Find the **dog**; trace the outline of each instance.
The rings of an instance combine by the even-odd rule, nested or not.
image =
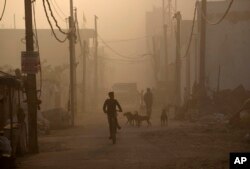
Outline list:
[[[126,125],[127,124],[134,125],[135,123],[135,115],[130,112],[126,112],[123,114],[127,119]]]
[[[163,109],[161,115],[161,119],[160,117],[161,121],[161,126],[168,126],[168,117],[166,109]]]
[[[148,126],[151,126],[150,117],[149,116],[145,116],[139,115],[138,111],[135,111],[134,117],[135,115],[135,120],[137,127],[140,127],[142,122],[145,121],[147,122]]]

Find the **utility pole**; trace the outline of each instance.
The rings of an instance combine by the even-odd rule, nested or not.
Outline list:
[[[74,126],[75,124],[75,116],[77,112],[77,97],[76,92],[77,94],[76,83],[76,70],[75,53],[75,37],[76,39],[75,32],[75,28],[73,10],[73,0],[70,0],[70,9],[69,26],[69,31],[70,29],[69,36],[69,42],[70,60],[70,101],[71,119],[72,117],[71,125]]]
[[[168,48],[167,39],[167,24],[165,24],[163,25],[164,37],[164,42],[165,56],[165,73],[166,83],[168,86],[168,53],[167,46]]]
[[[85,39],[83,42],[81,38],[79,25],[78,21],[77,12],[77,8],[75,8],[75,20],[76,24],[74,24],[78,27],[76,27],[78,36],[78,41],[80,45],[80,47],[82,58],[82,112],[84,113],[86,109],[85,108],[85,103],[86,89],[86,85],[85,87],[86,81],[86,47],[87,45]]]
[[[28,113],[28,117],[29,141],[29,151],[32,153],[38,153],[38,148],[37,127],[37,99],[36,78],[36,74],[34,73],[27,73],[27,78],[26,85],[27,83],[26,92],[27,97]],[[32,53],[34,53],[33,38],[32,17],[32,0],[24,0],[25,6],[25,24],[26,44],[26,50],[27,54],[30,58],[36,56],[32,56]]]
[[[195,80],[196,84],[198,79],[197,78],[198,74],[197,76],[198,72],[198,50],[197,52],[198,48],[198,37],[197,36],[199,35],[195,34]]]
[[[152,58],[154,73],[154,77],[156,82],[158,82],[158,77],[157,76],[158,72],[157,68],[158,68],[156,56],[156,47],[155,38],[153,35],[152,40],[152,45],[153,49],[152,47],[153,52],[152,57],[154,58]]]
[[[177,10],[177,0],[175,0],[175,10],[174,10],[176,14]]]
[[[97,22],[98,17],[95,14],[94,18],[95,26],[95,30],[94,45],[95,45],[94,48],[95,52],[94,50],[94,71],[95,75],[93,76],[95,76],[94,80],[95,78],[94,82],[95,94],[94,99],[95,97],[94,103],[97,103],[98,105],[98,37]],[[96,107],[98,107],[97,105]]]
[[[185,101],[188,101],[190,94],[191,89],[190,80],[190,53],[188,53],[188,55],[186,57],[186,96],[185,96],[187,100]]]
[[[82,57],[83,61],[82,59],[83,64],[82,62],[83,66],[83,70],[82,74],[83,72],[82,79],[82,92],[83,90],[82,99],[82,111],[85,112],[86,110],[85,98],[86,96],[86,53],[87,45],[86,41],[83,41],[83,49],[82,53],[83,51],[82,55],[83,59]]]
[[[201,17],[201,21],[200,38],[200,72],[199,81],[202,93],[203,94],[205,94],[206,93],[205,88],[205,62],[206,46],[206,21],[204,17]],[[203,12],[204,16],[206,16],[207,6],[207,2],[206,0],[202,0],[201,3],[201,12]],[[202,14],[203,13],[199,14],[202,15]]]
[[[162,13],[163,17],[162,15],[163,19],[163,31],[164,45],[165,61],[165,73],[166,85],[166,89],[168,89],[168,49],[167,51],[168,46],[167,41],[167,24],[164,22],[166,22],[165,11],[165,0],[162,0]],[[167,94],[168,96],[168,90],[166,90],[166,100],[168,100]]]
[[[16,17],[14,13],[14,29],[16,29]]]
[[[168,0],[168,23],[170,32],[172,33],[172,21],[171,23],[172,18],[172,14],[171,10],[172,4],[172,0]]]
[[[217,84],[217,88],[216,92],[219,93],[220,89],[220,85],[221,75],[221,66],[219,63],[218,71],[218,75]]]
[[[179,106],[180,106],[181,102],[181,66],[180,45],[180,26],[181,20],[182,16],[181,18],[181,14],[178,10],[178,12],[176,12],[174,18],[176,18],[177,22],[177,27],[176,44],[176,105]]]

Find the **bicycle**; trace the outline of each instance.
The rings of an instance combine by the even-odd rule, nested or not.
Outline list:
[[[117,125],[116,117],[115,116],[117,115],[113,115],[113,117],[112,115],[110,121],[111,119],[111,137],[113,144],[116,144],[116,139]]]
[[[117,109],[115,114],[111,116],[110,121],[111,119],[111,124],[110,122],[111,126],[111,137],[113,144],[116,144],[116,140],[117,126],[118,128],[117,121],[117,112],[121,112],[118,110]]]

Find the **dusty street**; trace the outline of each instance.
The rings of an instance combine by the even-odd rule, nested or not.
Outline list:
[[[122,129],[118,134],[117,145],[112,145],[108,137],[107,122],[104,115],[98,117],[94,114],[85,118],[86,115],[78,118],[78,125],[74,128],[63,130],[52,131],[50,135],[46,136],[40,136],[39,140],[40,146],[40,154],[28,156],[18,159],[18,168],[21,169],[109,169],[199,169],[219,169],[228,168],[229,152],[234,151],[250,151],[250,144],[243,139],[247,131],[230,129],[223,125],[213,125],[194,123],[182,123],[171,120],[168,127],[160,127],[158,118],[155,114],[152,127],[147,127],[145,123],[141,128],[137,128],[124,125],[126,121],[124,117],[120,116],[120,122],[122,125]]]

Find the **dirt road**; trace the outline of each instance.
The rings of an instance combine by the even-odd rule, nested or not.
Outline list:
[[[108,137],[108,131],[105,116],[98,116],[98,118],[94,115],[88,117],[84,116],[78,118],[78,122],[77,127],[65,130],[53,131],[49,136],[40,136],[39,140],[40,146],[40,154],[28,156],[18,159],[19,163],[18,165],[20,169],[197,169],[219,169],[228,168],[229,152],[236,151],[245,152],[250,150],[250,144],[246,142],[243,138],[246,131],[240,130],[233,130],[229,129],[224,125],[215,125],[183,123],[170,121],[169,127],[160,127],[157,117],[153,118],[153,127],[146,127],[146,123],[141,129],[124,125],[125,122],[123,117],[119,118],[122,125],[122,129],[118,134],[117,145],[112,145]]]

